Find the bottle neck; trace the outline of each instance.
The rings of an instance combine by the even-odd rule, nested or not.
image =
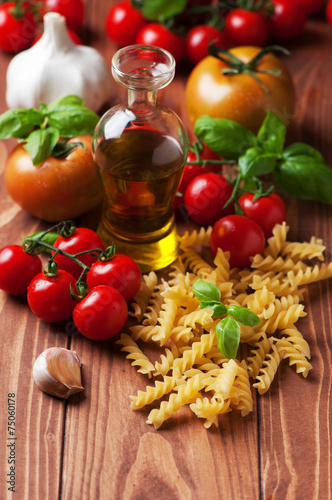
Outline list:
[[[144,91],[138,90],[128,89],[128,106],[132,111],[142,113],[151,111],[151,108],[155,108],[156,104],[156,97],[157,91]]]

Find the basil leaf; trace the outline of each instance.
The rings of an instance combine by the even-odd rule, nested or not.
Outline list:
[[[274,179],[279,188],[291,195],[302,199],[315,200],[327,203],[332,203],[332,169],[324,163],[317,159],[306,155],[300,155],[298,156],[290,156],[282,160],[274,173]]]
[[[268,110],[266,116],[258,132],[257,137],[260,144],[264,151],[265,152],[270,153],[281,154],[283,151],[286,133],[286,126],[284,122],[278,117],[269,111]]]
[[[261,148],[257,147],[253,147],[248,149],[244,155],[239,158],[238,166],[241,177],[245,178],[248,177],[257,176],[273,172],[276,166],[278,158],[278,155],[271,153],[264,153]]]
[[[236,356],[240,341],[240,327],[234,319],[228,316],[221,320],[216,327],[217,345],[218,348],[223,355],[229,359],[234,359]]]
[[[233,121],[224,119],[215,118],[205,115],[197,118],[195,125],[195,135],[219,155],[226,159],[237,160],[240,156],[244,154],[247,149],[257,145],[257,140],[255,136],[252,132]]]
[[[236,321],[243,325],[252,327],[257,326],[260,324],[260,320],[258,316],[253,312],[249,309],[245,307],[237,306],[232,305],[227,308],[228,314],[232,316]]]
[[[17,108],[19,109],[9,110],[0,115],[0,139],[17,138],[24,138],[33,130],[35,126],[41,125],[44,121],[44,117],[42,113],[33,108],[28,109],[22,108]]]
[[[282,155],[282,158],[287,159],[293,157],[305,155],[324,163],[324,159],[320,152],[311,146],[304,143],[293,143],[293,144],[287,147],[284,151]]]
[[[216,318],[220,317],[221,318],[227,314],[227,310],[226,306],[219,301],[201,301],[200,304],[200,309],[206,309],[204,308],[212,309],[214,312],[212,318]]]
[[[55,110],[50,112],[48,117],[49,125],[58,130],[61,136],[70,137],[87,134],[92,135],[96,125],[99,120],[99,116],[91,110],[82,106],[62,106],[64,107],[59,107]]]
[[[186,6],[187,0],[143,0],[137,1],[137,0],[133,2],[133,6],[140,9],[144,17],[150,20],[161,21],[171,18],[178,14],[182,12]]]
[[[76,95],[66,95],[68,96],[61,97],[55,100],[51,103],[49,104],[48,109],[50,111],[54,111],[58,109],[59,108],[61,108],[69,106],[84,106],[84,100],[80,97]]]
[[[220,301],[221,294],[217,286],[207,281],[201,280],[203,279],[199,279],[193,284],[192,289],[194,294],[198,299],[203,302],[210,302],[210,301],[214,302]]]
[[[59,134],[58,130],[49,127],[45,129],[38,129],[32,132],[27,138],[24,147],[29,154],[32,160],[34,166],[38,166],[47,158],[51,155],[52,151],[56,144],[59,138]]]

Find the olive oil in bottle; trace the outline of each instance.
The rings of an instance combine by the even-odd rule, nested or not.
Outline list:
[[[102,217],[98,232],[106,244],[115,243],[117,253],[124,253],[134,258],[144,272],[164,268],[176,259],[178,251],[177,235],[172,204],[179,184],[187,156],[188,140],[183,124],[174,112],[155,102],[155,90],[166,85],[174,76],[174,59],[170,54],[161,49],[148,46],[131,46],[120,50],[114,57],[112,71],[117,81],[128,88],[128,103],[117,105],[106,113],[101,119],[95,130],[93,146],[95,160],[98,166],[104,188],[104,205]]]

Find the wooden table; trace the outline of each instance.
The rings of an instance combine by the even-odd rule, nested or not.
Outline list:
[[[328,500],[332,496],[331,443],[331,322],[332,291],[331,280],[310,285],[305,294],[306,317],[300,320],[300,329],[311,347],[313,368],[305,380],[285,363],[268,393],[258,397],[254,394],[254,411],[245,418],[235,412],[224,415],[219,427],[206,430],[200,421],[187,410],[167,421],[158,432],[146,424],[146,413],[131,410],[128,395],[146,386],[113,342],[94,343],[80,336],[67,336],[62,325],[48,324],[38,320],[29,310],[25,297],[11,297],[0,292],[1,355],[0,362],[1,441],[0,464],[1,475],[0,498],[27,500],[95,500],[100,499],[151,500],[156,498],[176,500],[257,499]],[[328,163],[332,164],[332,67],[331,63],[332,31],[322,18],[309,21],[301,38],[288,46],[293,54],[286,62],[294,78],[297,94],[296,113],[287,137],[288,142],[304,141],[320,150]],[[34,384],[32,370],[35,359],[43,350],[52,346],[60,346],[76,350],[82,360],[84,391],[65,402],[44,394]],[[306,242],[313,235],[323,238],[327,248],[326,261],[332,260],[332,206],[288,199],[288,221],[293,239]],[[1,180],[0,191],[0,245],[22,242],[20,237],[47,226],[20,210],[9,198]],[[101,51],[109,62],[116,48],[104,35],[103,22],[110,3],[89,0],[83,39]],[[7,426],[7,394],[13,394],[16,403],[15,464],[15,494],[8,491],[7,475],[10,471],[8,461],[10,443]],[[176,79],[164,92],[163,100],[182,117],[192,135],[192,129],[185,113],[183,95],[187,70],[179,68]],[[0,54],[0,112],[5,111],[5,71],[10,59],[8,55]],[[2,172],[12,142],[1,141],[0,146],[0,167]],[[80,224],[95,228],[97,223],[93,213],[80,218]]]

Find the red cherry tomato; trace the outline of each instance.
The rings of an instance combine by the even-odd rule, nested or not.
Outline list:
[[[131,300],[136,294],[140,288],[142,277],[140,269],[137,263],[129,256],[119,254],[115,254],[109,261],[97,261],[93,263],[86,277],[86,281],[90,289],[98,285],[107,285],[112,287],[119,291],[127,301]]]
[[[137,36],[136,41],[137,44],[145,44],[157,46],[161,48],[166,50],[172,54],[177,64],[182,59],[184,52],[184,41],[181,36],[171,31],[162,25],[158,23],[149,23],[140,30]]]
[[[77,304],[73,312],[73,319],[76,327],[82,335],[92,340],[100,341],[107,340],[115,336],[125,325],[128,315],[128,311],[127,304],[123,296],[115,289],[106,285],[99,285],[90,290],[87,296]]]
[[[227,47],[227,38],[225,34],[221,31],[214,27],[209,25],[199,25],[192,28],[187,34],[185,38],[185,49],[186,55],[192,64],[196,64],[202,59],[208,55],[208,47],[209,43],[212,43],[218,47],[226,49]]]
[[[54,247],[73,255],[82,252],[99,248],[99,249],[104,250],[104,244],[100,237],[93,230],[86,228],[77,228],[71,237],[65,237],[59,236],[54,243]],[[67,271],[73,275],[77,280],[84,269],[68,257],[58,254],[54,259],[58,264],[59,268]],[[89,267],[97,260],[97,258],[88,254],[84,254],[78,257],[79,260]],[[54,255],[56,251],[52,251],[52,255]]]
[[[35,315],[42,320],[49,322],[57,322],[65,320],[70,317],[77,302],[71,296],[70,287],[76,292],[75,279],[69,272],[60,269],[55,277],[48,277],[41,273],[37,274],[30,283],[27,292],[27,298],[30,308]]]
[[[329,23],[332,28],[332,0],[330,0],[327,5],[326,10],[326,16]]]
[[[51,12],[56,12],[60,14],[65,17],[66,21],[67,28],[75,31],[79,31],[83,24],[85,15],[85,4],[84,0],[45,0],[45,7],[46,11]]]
[[[235,267],[242,268],[250,266],[250,258],[257,254],[261,254],[265,246],[265,239],[264,232],[258,224],[252,220],[244,216],[238,215],[229,215],[218,220],[215,224],[212,230],[210,244],[211,250],[215,256],[219,247],[224,251],[230,251],[230,266]]]
[[[325,4],[325,0],[292,0],[293,3],[297,4],[300,8],[304,9],[307,14],[310,15],[314,14],[318,12],[323,9]]]
[[[266,239],[273,235],[272,231],[275,224],[280,224],[284,221],[286,221],[287,211],[285,204],[278,194],[273,193],[267,196],[260,197],[253,203],[254,193],[243,193],[238,200],[238,201],[244,213],[244,215],[255,221],[263,229]]]
[[[9,294],[15,295],[19,295],[27,292],[28,285],[31,281],[42,269],[42,262],[38,256],[26,253],[20,245],[10,245],[3,247],[0,251],[0,289]]]
[[[222,164],[213,164],[207,163],[204,168],[202,164],[197,164],[191,165],[186,163],[178,189],[179,192],[184,193],[187,187],[192,180],[200,174],[212,172],[217,173],[221,172]],[[202,160],[220,160],[220,157],[213,151],[204,144],[204,149],[199,155]],[[197,156],[195,152],[189,150],[187,157],[187,162],[194,162],[197,160]]]
[[[79,36],[72,30],[67,30],[69,35],[73,42],[77,45],[82,45],[82,42]],[[34,45],[39,41],[42,36],[42,34],[41,34],[34,40],[33,45]]]
[[[27,4],[23,3],[21,8],[23,13],[20,15],[13,14],[13,9],[15,9],[15,2],[5,2],[0,5],[0,49],[9,53],[15,54],[29,47],[32,43],[36,36],[37,24],[33,14],[30,10],[26,10]]]
[[[256,46],[261,47],[265,45],[269,36],[269,21],[260,11],[252,11],[239,8],[236,8],[229,13],[226,17],[224,30],[227,38],[233,46]]]
[[[137,35],[140,30],[147,22],[139,10],[134,8],[129,0],[123,0],[113,5],[109,10],[106,17],[105,28],[107,36],[118,45],[121,46],[131,45],[135,43]]]
[[[198,224],[205,225],[209,225],[213,224],[220,218],[234,212],[234,205],[232,202],[224,211],[223,207],[232,194],[233,188],[229,181],[220,175],[213,173],[207,173],[198,176],[190,182],[185,192],[184,197],[185,207],[191,219]]]
[[[305,10],[300,8],[297,4],[289,0],[271,0],[274,6],[274,12],[270,19],[270,25],[271,35],[278,40],[288,40],[298,37],[303,30],[307,19]]]

